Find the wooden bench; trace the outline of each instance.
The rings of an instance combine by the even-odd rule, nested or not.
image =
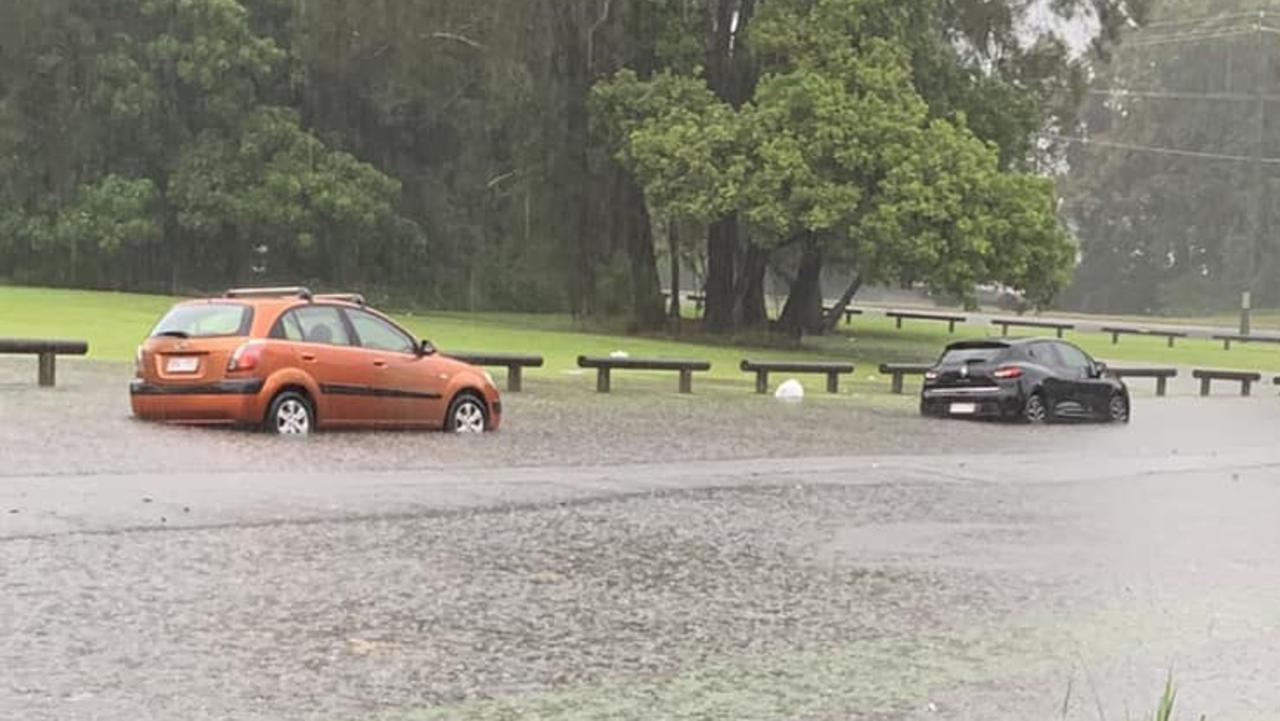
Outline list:
[[[1232,371],[1198,369],[1193,371],[1193,377],[1200,380],[1200,396],[1210,396],[1211,382],[1215,380],[1237,382],[1241,383],[1241,395],[1246,397],[1251,395],[1252,384],[1261,380],[1261,374],[1256,372]]]
[[[1002,334],[1008,336],[1010,326],[1037,328],[1048,328],[1055,329],[1057,337],[1061,339],[1064,337],[1064,332],[1068,330],[1075,330],[1075,324],[1048,321],[1019,319],[993,319],[991,323],[1002,327]]]
[[[1280,337],[1253,336],[1249,335],[1229,334],[1211,336],[1213,339],[1223,341],[1224,346],[1224,350],[1230,350],[1231,343],[1235,342],[1242,343],[1256,342],[1267,343],[1280,344]]]
[[[851,324],[854,316],[864,314],[864,310],[858,308],[846,307],[843,312],[844,321],[846,325]],[[824,307],[824,314],[828,315],[834,311],[836,307],[833,306],[829,307]]]
[[[901,329],[903,324],[904,319],[939,321],[948,323],[949,333],[953,334],[957,323],[962,323],[967,322],[967,318],[963,316],[948,314],[931,313],[908,311],[889,311],[885,313],[886,317],[894,318],[896,322],[895,325],[897,329]]]
[[[1184,332],[1170,331],[1125,327],[1102,327],[1102,332],[1111,334],[1113,345],[1118,344],[1120,335],[1137,335],[1159,337],[1163,337],[1167,339],[1167,347],[1174,348],[1176,338],[1184,338],[1188,337],[1188,333]]]
[[[1177,377],[1178,371],[1174,368],[1137,367],[1123,368],[1110,367],[1109,370],[1111,374],[1120,379],[1133,378],[1156,378],[1156,396],[1165,396],[1167,392],[1167,384],[1169,379]]]
[[[611,390],[611,370],[642,370],[679,371],[679,392],[685,394],[691,393],[692,373],[696,371],[709,371],[712,365],[706,361],[673,359],[597,357],[578,356],[578,366],[584,368],[593,368],[597,370],[597,392],[608,394]]]
[[[538,355],[531,355],[477,352],[460,352],[456,353],[447,353],[448,357],[476,366],[503,367],[507,368],[507,389],[511,392],[521,392],[523,387],[523,368],[530,367],[542,367],[544,363],[543,357]]]
[[[44,387],[54,387],[56,383],[56,355],[86,355],[88,351],[88,342],[80,341],[37,339],[0,339],[0,354],[33,355],[38,356],[38,385]]]
[[[756,374],[756,392],[761,394],[768,393],[768,375],[772,373],[825,374],[827,379],[827,393],[838,393],[839,375],[853,373],[855,365],[848,363],[802,362],[784,361],[755,361],[744,359],[740,365],[742,371]]]
[[[923,375],[934,367],[930,364],[890,364],[882,364],[879,368],[880,373],[887,374],[892,376],[892,382],[891,391],[895,394],[902,394],[904,391],[904,376],[909,375]]]

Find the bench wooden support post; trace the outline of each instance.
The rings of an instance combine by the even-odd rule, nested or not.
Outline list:
[[[1251,389],[1253,381],[1249,379],[1244,379],[1240,382],[1242,383],[1241,394],[1243,397],[1247,397],[1251,396]]]
[[[956,323],[955,319],[948,321],[949,329],[949,334],[954,334]]]
[[[902,395],[904,391],[904,374],[900,372],[894,372],[892,375],[892,382],[891,393]]]
[[[56,357],[54,353],[49,352],[38,354],[38,382],[40,387],[54,387],[56,383]]]
[[[1230,350],[1231,342],[1232,341],[1228,338],[1224,338],[1223,340],[1224,346],[1224,350]]]
[[[827,392],[833,394],[838,393],[838,387],[839,383],[838,374],[833,372],[827,374]]]
[[[1200,391],[1200,395],[1203,397],[1210,395],[1211,378],[1205,377],[1201,378]]]
[[[513,392],[522,392],[522,367],[519,365],[510,365],[508,368],[508,391]]]
[[[692,370],[686,368],[679,371],[679,393],[684,394],[692,394]]]
[[[1156,378],[1156,394],[1158,397],[1162,397],[1166,395],[1167,387],[1167,377],[1161,376]]]
[[[1060,326],[1056,328],[1057,334],[1057,339],[1064,339],[1064,328]]]
[[[1167,335],[1167,348],[1174,348],[1175,344],[1175,336],[1171,335]]]
[[[1117,345],[1120,335],[1118,331],[1111,332],[1112,340],[1113,345]]]
[[[768,371],[756,371],[756,393],[761,394],[766,394],[768,391]]]
[[[597,368],[597,392],[602,393],[610,393],[610,368],[604,367]]]
[[[903,320],[902,316],[896,316],[895,318],[896,324],[896,328],[900,331],[903,325]]]
[[[1002,333],[1003,336],[1008,337],[1009,333],[1009,329],[1010,325],[1007,323],[1001,323]]]

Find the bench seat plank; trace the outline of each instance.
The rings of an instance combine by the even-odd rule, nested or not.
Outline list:
[[[86,355],[88,351],[88,343],[84,341],[51,339],[20,339],[0,338],[0,354],[27,355],[36,355],[38,359],[38,384],[42,387],[54,387],[56,383],[56,355]]]
[[[838,393],[838,376],[842,374],[851,374],[855,367],[852,363],[832,362],[773,361],[756,361],[745,359],[739,364],[742,371],[756,373],[756,392],[762,394],[768,391],[768,374],[773,373],[822,374],[827,375],[827,393]]]
[[[507,369],[507,378],[508,392],[521,392],[523,388],[523,367],[541,367],[545,364],[541,355],[480,352],[457,352],[447,354],[448,357],[476,366],[502,367]]]
[[[710,371],[711,363],[707,361],[684,359],[594,357],[585,356],[578,356],[578,367],[597,369],[597,392],[609,393],[611,389],[611,371],[616,370],[644,370],[679,371],[679,392],[683,394],[691,393],[692,373],[696,371]]]

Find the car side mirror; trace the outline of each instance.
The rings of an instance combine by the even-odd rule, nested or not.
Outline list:
[[[1101,378],[1105,376],[1108,369],[1105,363],[1099,362],[1094,362],[1089,369],[1090,378]]]
[[[418,350],[420,356],[430,356],[436,354],[437,350],[431,341],[423,339],[420,343]]]

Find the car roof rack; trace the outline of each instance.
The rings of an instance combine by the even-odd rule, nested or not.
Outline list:
[[[293,287],[277,287],[243,288],[229,289],[224,293],[224,297],[229,298],[279,297],[299,297],[308,301],[313,300],[313,294],[308,288],[299,286]]]
[[[364,296],[358,293],[330,293],[315,296],[315,299],[333,300],[352,303],[361,306],[365,306],[366,302]]]

